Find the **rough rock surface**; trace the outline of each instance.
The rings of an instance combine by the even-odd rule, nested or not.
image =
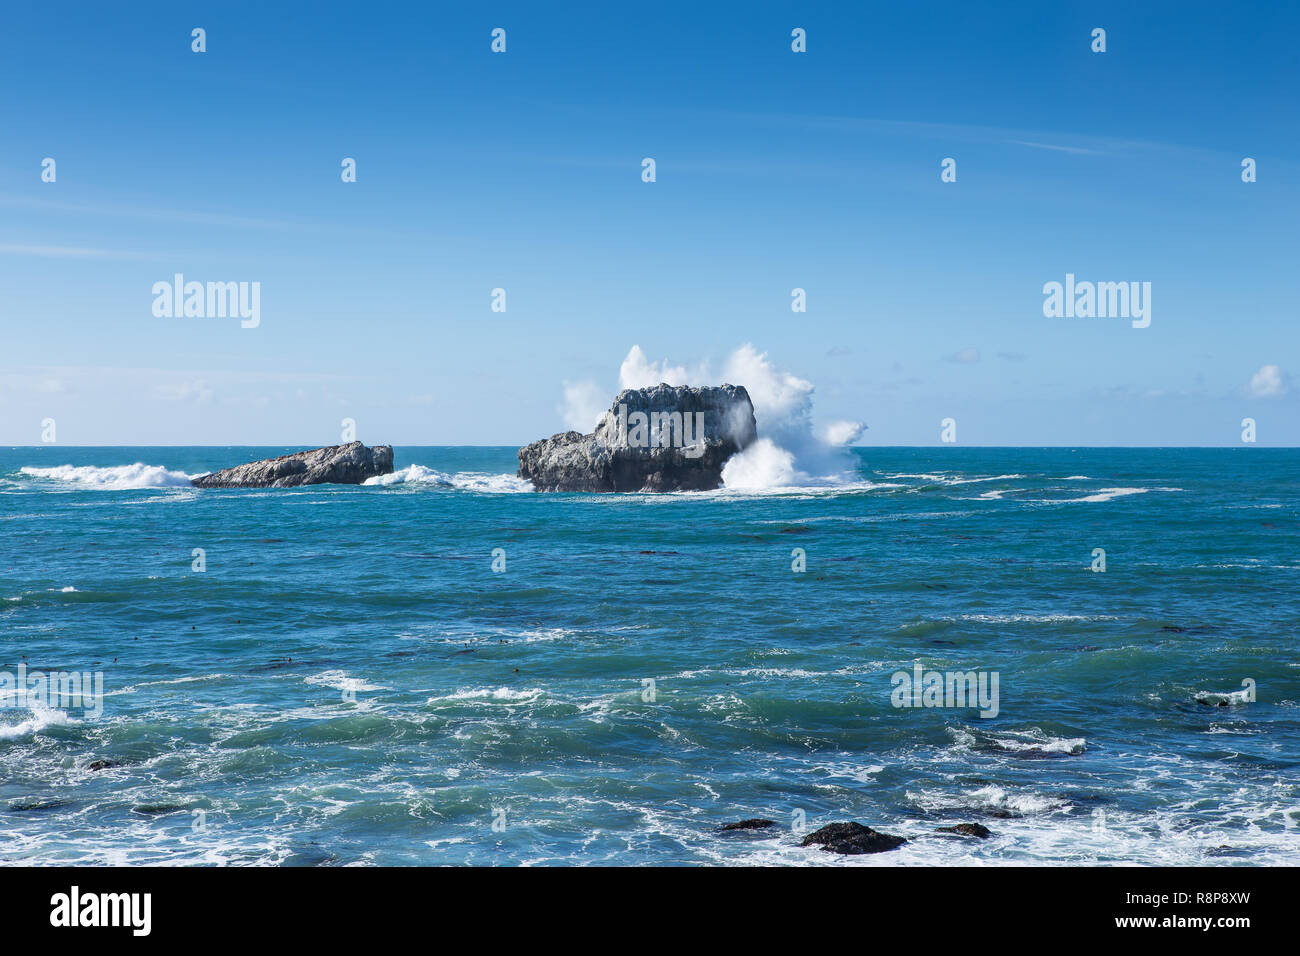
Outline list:
[[[569,431],[530,444],[519,450],[519,477],[530,480],[538,491],[612,492],[710,490],[720,487],[722,468],[727,459],[756,440],[756,428],[752,403],[745,387],[732,385],[693,387],[661,385],[621,391],[591,435]]]
[[[751,818],[723,825],[718,828],[721,832],[765,829],[778,825],[773,821],[768,819],[756,818]]]
[[[883,852],[897,848],[908,841],[904,838],[879,832],[855,822],[829,824],[809,834],[803,840],[800,846],[821,845],[823,850],[846,854],[865,854]]]
[[[237,466],[194,478],[191,484],[201,488],[238,488],[289,487],[322,483],[359,484],[371,477],[393,472],[393,449],[385,445],[368,448],[357,440],[346,444],[321,448]]]
[[[977,823],[963,823],[952,826],[937,828],[937,832],[958,834],[977,837],[981,839],[988,839],[991,835],[991,831],[986,827]]]

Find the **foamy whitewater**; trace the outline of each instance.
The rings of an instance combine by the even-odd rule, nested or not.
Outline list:
[[[295,448],[21,448],[0,450],[0,853],[7,862],[350,865],[575,863],[854,866],[1053,863],[1294,864],[1300,861],[1300,666],[1296,665],[1300,451],[1277,449],[862,449],[823,440],[852,432],[813,420],[811,390],[780,372],[734,374],[754,395],[766,444],[716,492],[657,495],[535,494],[515,476],[517,448],[395,448],[398,471],[362,486],[200,491],[187,477]],[[923,670],[997,672],[1000,698],[995,718],[970,707],[894,707],[892,675]],[[30,671],[102,672],[101,712],[2,691],[21,663]],[[910,841],[891,853],[849,858],[800,847],[797,828],[853,819]],[[627,383],[677,374],[636,358],[624,363]],[[984,841],[935,832],[958,822],[984,823],[994,834]],[[771,830],[719,833],[719,825],[756,816],[777,821]]]
[[[389,474],[370,478],[362,483],[367,486],[388,487],[407,484],[432,486],[447,489],[457,489],[484,492],[507,493],[529,492],[533,490],[531,483],[515,475],[505,474],[466,473],[448,474],[418,465],[413,465],[405,468],[400,468]]]
[[[171,470],[164,467],[137,462],[129,465],[103,467],[66,465],[46,468],[34,467],[22,467],[21,474],[77,486],[114,490],[171,487],[190,487],[193,475]]]

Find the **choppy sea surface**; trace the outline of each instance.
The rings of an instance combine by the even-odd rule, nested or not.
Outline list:
[[[780,864],[854,866],[985,863],[1298,864],[1300,855],[1300,451],[1289,449],[856,449],[857,473],[807,487],[673,495],[537,495],[513,477],[515,448],[397,448],[398,475],[370,486],[196,491],[186,477],[296,448],[0,448],[0,862],[224,864]],[[975,706],[895,707],[893,674],[926,671],[998,674],[998,715],[984,718]],[[850,858],[799,846],[801,830],[852,819],[910,840],[891,853]],[[30,673],[101,673],[100,706],[64,706],[16,686],[20,665]],[[766,831],[718,832],[719,825],[756,816],[777,822]],[[987,841],[934,832],[962,821],[987,825]]]

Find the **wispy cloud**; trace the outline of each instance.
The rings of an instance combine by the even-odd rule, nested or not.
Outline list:
[[[1082,147],[1017,140],[1011,141],[1017,145],[1034,148],[1076,154],[1100,155],[1104,154],[1104,150],[1086,148]]]
[[[47,258],[108,259],[150,259],[163,257],[162,254],[153,254],[135,251],[80,247],[27,244],[0,244],[0,254],[42,257]]]
[[[151,206],[74,203],[9,195],[0,195],[0,206],[122,218],[137,218],[164,221],[182,222],[200,225],[277,230],[310,229],[320,228],[316,224],[298,223],[280,220],[189,210],[159,208]]]

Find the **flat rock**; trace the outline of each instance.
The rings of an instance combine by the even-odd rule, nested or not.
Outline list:
[[[194,478],[191,483],[198,488],[241,488],[292,487],[322,483],[359,484],[372,477],[392,473],[394,460],[392,447],[384,445],[368,448],[357,440],[343,445],[329,446],[237,466]]]
[[[661,384],[647,388],[623,390],[590,435],[571,431],[529,444],[518,451],[519,477],[530,480],[538,491],[579,492],[619,492],[712,490],[722,486],[721,471],[726,461],[757,438],[752,401],[744,387],[732,385],[690,387]]]
[[[800,846],[821,845],[823,850],[844,854],[867,854],[883,852],[895,849],[908,841],[904,838],[879,832],[856,822],[842,822],[829,824],[805,836]]]

